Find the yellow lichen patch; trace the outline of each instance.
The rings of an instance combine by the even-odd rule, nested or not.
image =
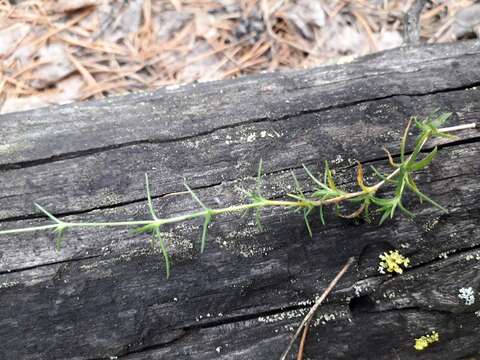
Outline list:
[[[433,343],[439,341],[439,336],[438,332],[434,331],[432,331],[432,333],[428,335],[425,335],[415,339],[415,343],[414,348],[419,351],[423,350],[429,346]]]
[[[410,260],[399,253],[397,249],[396,251],[389,251],[388,255],[386,252],[382,255],[378,256],[381,260],[379,264],[379,272],[385,275],[385,271],[390,272],[395,272],[401,274],[404,272],[401,266],[406,267],[410,266]]]

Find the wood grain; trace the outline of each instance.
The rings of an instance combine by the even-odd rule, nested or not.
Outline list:
[[[321,308],[305,344],[305,359],[458,359],[479,357],[478,337],[480,300],[468,307],[457,297],[460,287],[472,287],[480,297],[480,160],[480,137],[477,129],[463,132],[461,141],[443,142],[437,159],[416,178],[424,191],[450,210],[445,215],[409,196],[407,206],[417,215],[414,220],[399,216],[381,226],[340,219],[329,213],[325,227],[312,215],[314,235],[310,240],[301,216],[279,209],[262,213],[265,231],[258,231],[250,217],[221,216],[212,224],[206,253],[199,254],[200,221],[162,228],[172,254],[172,279],[165,280],[161,255],[150,250],[148,237],[132,235],[127,229],[68,231],[60,253],[55,252],[52,236],[42,233],[0,237],[0,359],[107,359],[111,356],[128,359],[277,359],[312,302],[324,289],[350,255],[357,261]],[[292,171],[308,192],[311,188],[300,164],[321,172],[323,160],[329,160],[342,187],[354,187],[355,160],[387,170],[382,145],[395,152],[408,117],[439,109],[454,113],[449,125],[478,121],[480,110],[480,42],[462,42],[418,48],[403,48],[363,58],[349,64],[322,67],[306,71],[256,75],[235,80],[166,88],[153,92],[0,116],[0,230],[46,222],[33,208],[34,201],[67,220],[147,219],[143,177],[149,172],[157,210],[163,217],[193,211],[197,205],[183,191],[184,177],[209,206],[224,206],[246,201],[236,187],[252,188],[259,159],[266,165],[261,187],[265,196],[282,198],[293,189]],[[377,271],[379,255],[388,249],[398,249],[412,260],[412,267],[401,276],[381,276]],[[414,339],[434,329],[440,333],[440,342],[420,353],[413,349]]]

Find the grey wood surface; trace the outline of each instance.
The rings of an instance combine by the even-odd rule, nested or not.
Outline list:
[[[321,308],[306,343],[305,359],[480,359],[479,331],[480,287],[480,135],[478,130],[463,131],[461,141],[443,141],[435,163],[418,174],[418,184],[431,196],[450,210],[446,215],[410,196],[406,204],[417,216],[412,220],[400,215],[380,226],[327,216],[325,227],[312,217],[314,236],[310,240],[301,216],[280,209],[263,212],[264,231],[259,231],[250,217],[221,216],[212,224],[206,252],[199,254],[200,220],[163,229],[173,259],[171,279],[165,280],[162,256],[150,249],[148,237],[131,234],[127,229],[68,231],[60,252],[56,252],[51,234],[39,233],[0,237],[0,359],[107,359],[112,356],[128,359],[277,359],[285,348],[298,322],[350,255],[357,261]],[[260,75],[227,81],[171,87],[151,92],[0,116],[0,230],[47,222],[33,207],[34,201],[67,220],[148,219],[143,181],[145,171],[149,174],[158,214],[169,216],[195,210],[198,206],[183,192],[184,177],[205,203],[219,207],[246,201],[236,187],[252,188],[259,159],[265,163],[262,190],[266,196],[281,198],[293,188],[292,171],[308,191],[310,186],[300,164],[320,172],[324,159],[329,161],[343,187],[353,187],[355,160],[385,168],[384,146],[395,152],[407,118],[440,109],[454,113],[449,125],[479,121],[480,106],[480,42],[465,42],[416,48],[403,48],[362,58],[350,64],[320,67],[312,70]],[[400,276],[380,275],[377,271],[379,253],[397,248],[411,259],[413,266]],[[421,353],[413,349],[414,339],[434,329],[440,333],[440,342]],[[465,306],[457,294],[461,287],[473,287],[479,299],[471,306]]]

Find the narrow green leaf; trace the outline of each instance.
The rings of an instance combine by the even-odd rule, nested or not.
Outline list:
[[[57,218],[41,206],[39,204],[35,203],[34,205],[49,218],[53,221],[59,224],[63,222]]]
[[[403,165],[402,165],[399,172],[397,181],[394,193],[395,193],[395,201],[397,201],[402,195],[405,187],[406,179],[408,172]]]
[[[402,163],[404,162],[405,154],[405,148],[408,136],[408,133],[413,120],[411,117],[405,129],[404,134],[401,141],[400,148],[400,158]]]
[[[300,201],[304,201],[305,199],[305,197],[301,195],[289,194],[291,193],[287,194],[287,196],[296,200]]]
[[[451,112],[445,112],[436,117],[436,119],[432,120],[430,123],[436,128],[440,127],[441,126],[449,119],[452,114]],[[431,114],[434,115],[436,114]]]
[[[134,234],[139,234],[150,233],[154,231],[155,227],[159,226],[155,224],[149,224],[138,227],[137,227],[130,231]]]
[[[391,207],[392,205],[393,199],[388,199],[372,196],[371,199],[374,204],[381,207]]]
[[[240,218],[245,218],[249,213],[251,209],[248,209],[248,208],[244,210],[241,214]]]
[[[153,205],[150,189],[148,175],[149,174],[145,173],[145,179],[147,198],[147,203],[149,211],[151,215],[154,220],[158,220]]]
[[[259,164],[257,175],[256,186],[257,194],[260,195],[261,193],[261,180],[263,165],[263,161],[264,160],[260,159]]]
[[[326,192],[322,189],[317,189],[312,193],[312,197],[315,198],[320,198],[325,195],[326,195]]]
[[[323,205],[320,205],[319,208],[320,220],[323,226],[324,225],[325,225],[324,213],[323,209]]]
[[[255,210],[255,219],[257,227],[260,232],[263,232],[263,226],[261,222],[261,217],[260,210],[261,209],[257,208]]]
[[[323,183],[316,178],[315,177],[303,163],[302,165],[303,167],[308,176],[312,179],[312,181],[322,188],[326,190],[330,189]]]
[[[389,210],[391,209],[386,209],[382,211],[384,212],[383,213],[381,218],[379,222],[379,225],[382,225],[385,220],[389,217]]]
[[[444,207],[439,204],[427,196],[411,185],[412,184],[407,183],[407,187],[411,190],[417,195],[424,200],[428,202],[442,211],[446,213],[448,213],[448,210]]]
[[[335,183],[333,179],[333,176],[331,171],[329,171],[328,174],[328,179],[327,181],[330,188],[335,191],[338,191]]]
[[[413,120],[415,124],[415,125],[419,130],[423,132],[424,131],[428,130],[428,128],[424,123],[420,121],[415,117],[414,116]]]
[[[380,178],[382,180],[386,181],[395,182],[392,180],[388,180],[386,176],[381,173],[372,165],[370,165],[370,167],[376,176]]]
[[[369,212],[370,203],[370,199],[366,199],[364,205],[365,203],[364,210],[364,218],[367,223],[371,223],[370,210]]]
[[[326,184],[327,184],[328,175],[329,169],[328,161],[326,159],[324,162],[325,166],[324,175],[324,179],[323,183]]]
[[[419,192],[419,190],[413,178],[411,173],[408,173],[407,176],[406,180],[407,182],[407,186],[409,185],[413,187],[415,190]],[[422,197],[421,199],[420,197],[420,203],[424,202],[423,201]]]
[[[167,250],[166,245],[161,235],[160,230],[158,225],[154,230],[154,238],[156,238],[164,258],[166,273],[167,280],[170,276],[170,262],[169,255]]]
[[[210,210],[209,209],[198,197],[192,190],[188,185],[187,183],[184,183],[184,185],[187,190],[195,201],[203,208],[206,210]]]
[[[296,191],[300,193],[303,197],[303,192],[301,187],[299,183],[297,178],[293,172],[292,170],[291,174],[294,180],[294,183]]]
[[[347,201],[351,203],[359,203],[364,202],[366,195],[370,195],[368,194],[363,194],[365,195],[360,195],[356,197],[345,200],[346,201]]]
[[[246,195],[248,197],[249,197],[252,203],[260,202],[266,199],[263,198],[263,197],[252,192],[250,192],[242,188],[238,187],[235,188],[240,191]]]
[[[417,162],[410,164],[409,167],[412,171],[416,171],[420,170],[424,168],[432,162],[435,157],[437,153],[437,147],[435,147],[425,158]]]
[[[435,130],[433,134],[436,137],[445,138],[451,140],[458,140],[461,138],[455,135],[444,132],[442,132]]]
[[[58,253],[60,251],[64,236],[64,232],[66,228],[66,223],[65,223],[57,218],[41,206],[39,204],[35,203],[34,205],[51,220],[58,224],[56,228],[52,231],[55,235],[55,249]]]
[[[407,215],[412,218],[414,217],[414,214],[410,211],[404,207],[404,206],[401,202],[400,200],[398,203],[399,210],[400,209]]]
[[[339,216],[341,215],[340,210],[340,206],[337,202],[335,205],[335,213],[338,217]]]
[[[313,237],[312,230],[309,222],[308,217],[310,213],[313,208],[305,208],[304,211],[304,219],[308,233],[311,239]]]
[[[59,252],[61,248],[61,246],[63,242],[64,236],[65,226],[61,225],[60,225],[53,231],[56,235],[55,240],[55,248],[56,252]]]
[[[205,248],[207,237],[208,229],[208,225],[210,224],[212,217],[211,213],[207,212],[207,213],[205,216],[205,218],[203,226],[201,242],[201,253],[203,253]]]
[[[422,148],[426,141],[430,136],[430,129],[426,131],[422,132],[417,138],[414,149],[409,159],[409,163],[413,163],[417,158]]]
[[[327,161],[325,161],[325,165],[324,182],[329,185],[328,186],[329,190],[332,190],[336,192],[340,192],[337,189],[336,185],[333,178],[332,172],[329,167]]]
[[[396,208],[397,207],[399,202],[399,198],[396,198],[396,201],[394,201],[390,210],[390,219],[392,219],[394,215]]]

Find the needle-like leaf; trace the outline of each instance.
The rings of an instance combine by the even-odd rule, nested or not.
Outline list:
[[[147,202],[149,211],[151,215],[154,220],[158,220],[153,205],[152,198],[150,190],[148,175],[149,174],[145,173],[145,181],[147,197]]]
[[[305,208],[304,211],[304,221],[306,225],[307,230],[310,237],[311,239],[313,236],[313,235],[311,227],[309,222],[308,217],[311,212],[313,208]]]
[[[59,224],[63,223],[62,222],[62,221],[57,218],[56,217],[41,206],[39,204],[35,203],[34,205],[49,218],[53,221]]]
[[[169,255],[167,250],[166,245],[161,235],[159,226],[158,226],[153,230],[154,237],[157,241],[163,255],[165,264],[166,278],[168,279],[170,276],[170,262]]]
[[[400,158],[402,163],[404,162],[405,154],[405,148],[408,136],[408,133],[412,123],[413,118],[410,118],[404,132],[400,146]]]
[[[325,174],[324,178],[326,179],[325,181],[328,185],[329,189],[334,191],[337,192],[338,192],[336,185],[333,179],[333,175],[328,165],[328,162],[325,161]]]
[[[263,168],[263,161],[264,160],[260,159],[257,174],[256,185],[257,195],[259,195],[260,197],[261,191],[261,179]]]
[[[323,183],[316,178],[315,177],[303,163],[302,165],[303,167],[308,176],[312,179],[313,182],[322,188],[328,190],[329,188]]]
[[[192,190],[186,183],[184,184],[187,190],[191,195],[197,203],[199,203],[201,207],[205,210],[203,227],[201,241],[201,253],[203,253],[205,248],[207,237],[208,227],[211,222],[213,216],[212,214],[212,210],[205,205]]]
[[[188,185],[187,183],[184,183],[184,185],[187,190],[195,201],[203,208],[207,210],[208,210],[208,208],[198,197]]]
[[[257,208],[255,210],[255,219],[256,225],[259,231],[262,232],[263,232],[264,229],[262,224],[261,221],[261,217],[260,210],[261,209]]]
[[[320,205],[319,208],[320,222],[321,220],[322,225],[325,225],[324,213],[323,209],[323,205]]]
[[[451,117],[452,113],[450,112],[446,112],[439,115],[436,115],[436,112],[438,112],[438,109],[431,115],[435,116],[435,119],[431,120],[431,125],[432,125],[437,128],[438,128],[441,126]]]
[[[205,249],[207,239],[208,227],[212,219],[212,216],[210,212],[206,212],[208,213],[205,215],[203,227],[202,231],[201,246],[201,253],[203,253]]]
[[[295,190],[300,194],[302,198],[304,198],[302,189],[299,183],[297,178],[293,172],[292,170],[291,174],[294,180]]]
[[[53,231],[56,236],[55,237],[55,249],[58,253],[61,249],[61,246],[64,238],[65,228],[66,227],[62,224],[58,224],[60,225],[56,228]]]
[[[381,218],[379,222],[379,225],[382,225],[387,218],[389,217],[389,213],[390,209],[386,208],[387,209],[382,209],[382,211],[383,213]]]
[[[413,171],[417,171],[422,169],[424,168],[432,162],[435,157],[437,153],[437,147],[435,147],[425,158],[417,162],[410,165],[410,169]]]
[[[427,196],[411,185],[412,184],[407,183],[407,187],[418,196],[424,200],[428,202],[442,211],[446,213],[448,213],[448,210],[444,207],[436,202],[432,199]]]
[[[64,237],[65,230],[67,226],[67,224],[56,217],[41,206],[39,204],[35,203],[34,205],[43,213],[50,219],[56,223],[57,225],[53,231],[55,235],[55,249],[58,253],[61,249],[61,247]]]
[[[414,217],[414,214],[410,211],[404,207],[404,206],[401,202],[400,200],[398,203],[399,210],[400,209],[407,215],[412,218]]]

